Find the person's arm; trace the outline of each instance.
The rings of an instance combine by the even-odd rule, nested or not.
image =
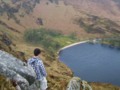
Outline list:
[[[46,78],[47,74],[45,68],[42,61],[39,62],[40,70],[44,77],[45,76]]]

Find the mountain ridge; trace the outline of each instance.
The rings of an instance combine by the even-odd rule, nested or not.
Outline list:
[[[75,1],[71,0],[64,0],[65,3],[69,5],[69,4],[74,6],[74,8],[78,9],[78,10],[90,13],[96,15],[104,17],[111,19],[111,18],[115,20],[118,20],[116,19],[120,18],[119,16],[120,14],[120,4],[119,0],[73,0]],[[114,17],[117,16],[116,18]]]

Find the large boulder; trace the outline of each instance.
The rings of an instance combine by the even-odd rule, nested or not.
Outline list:
[[[67,90],[80,90],[80,87],[81,79],[77,77],[73,77],[70,81],[67,87]]]
[[[73,77],[70,81],[68,85],[66,90],[92,90],[92,88],[86,81],[82,80],[78,77]]]
[[[36,75],[35,74],[34,69],[33,71],[32,67],[28,66],[25,62],[23,62],[20,60],[9,54],[5,52],[0,50],[0,75],[2,75],[12,80],[13,80],[17,81],[22,90],[29,90],[28,87],[29,89],[29,85],[33,84],[35,80]]]

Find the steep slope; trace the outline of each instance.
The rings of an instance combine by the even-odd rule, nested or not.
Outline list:
[[[65,65],[56,59],[57,60],[51,60],[48,58],[46,58],[46,53],[43,49],[42,58],[43,59],[46,69],[47,69],[48,77],[47,76],[48,82],[49,90],[66,90],[67,85],[69,81],[72,77],[72,71]],[[16,55],[18,51],[26,53],[25,54],[26,59],[30,58],[31,56],[32,58],[32,53],[33,49],[37,46],[30,45],[25,43],[26,42],[22,42],[18,41],[20,42],[18,43],[14,46],[11,44],[10,46],[8,45],[11,40],[16,40],[13,38],[17,36],[15,34],[14,37],[10,35],[13,31],[10,33],[6,33],[7,36],[4,36],[3,32],[5,33],[6,31],[2,31],[2,32],[0,31],[1,32],[0,37],[0,38],[5,37],[7,38],[0,39],[0,50],[3,50],[13,54],[15,56],[22,59],[20,60],[23,60],[23,55],[22,57],[20,52],[19,57],[17,56]],[[91,83],[91,85],[93,89],[94,90],[119,90],[119,87],[113,86],[109,84],[93,83]],[[14,87],[12,87],[11,82],[6,80],[4,77],[0,76],[0,88],[7,88],[7,90],[14,90]],[[7,85],[7,86],[4,84],[5,82]]]
[[[78,10],[89,13],[90,14],[97,15],[98,16],[107,18],[112,19],[118,21],[118,20],[120,17],[120,4],[119,0],[73,0],[75,1],[71,0],[64,0],[66,4],[70,5],[68,4],[72,5]]]
[[[62,87],[62,90],[66,90],[65,89],[68,83],[72,76],[72,71],[65,65],[56,59],[57,60],[51,60],[48,58],[45,57],[47,56],[45,51],[43,51],[42,55],[43,61],[47,70],[48,74],[48,78],[47,76],[49,88],[51,90],[60,90]],[[11,31],[8,33],[5,31],[0,30],[0,50],[6,51],[7,52],[24,61],[24,62],[28,62],[25,60],[27,60],[31,57],[33,56],[32,51],[33,51],[35,47],[36,47],[38,46],[29,45],[24,42],[19,41],[19,39],[16,40],[18,40],[17,44],[15,43],[14,43],[17,37],[18,36],[15,36],[19,34],[14,34],[14,36],[10,36],[15,32]],[[7,88],[9,90],[14,90],[14,89],[12,86],[10,89],[11,83],[10,81],[4,81],[4,82],[2,81],[6,79],[2,76],[0,76],[0,86],[0,90],[4,90],[2,89],[1,88]],[[6,86],[3,84],[6,83],[10,85]]]
[[[0,22],[2,22],[2,25],[9,27],[10,27],[15,30],[24,30],[26,25],[22,25],[25,23],[22,24],[22,18],[26,17],[27,16],[33,12],[33,10],[38,3],[40,3],[40,0],[3,0],[5,1],[1,0],[0,1],[0,15],[1,19],[0,19],[1,21]]]
[[[73,0],[66,0],[62,1],[56,0],[41,0],[39,4],[39,0],[37,1],[38,0],[32,1],[34,0],[20,1],[21,0],[16,1],[13,0],[13,2],[9,4],[8,2],[4,2],[4,4],[1,0],[2,5],[1,14],[0,24],[12,30],[23,33],[24,31],[29,29],[32,28],[45,28],[54,30],[62,32],[63,34],[67,34],[76,33],[80,38],[89,38],[93,37],[93,38],[101,36],[107,35],[107,33],[103,35],[98,33],[90,33],[86,32],[85,28],[77,24],[76,24],[75,20],[81,18],[91,18],[91,16],[96,16],[99,18],[107,18],[107,23],[111,23],[109,21],[112,20],[112,22],[113,22],[119,25],[120,24],[118,20],[119,20],[119,14],[120,16],[119,9],[119,3],[115,3],[119,1],[105,0],[106,1],[100,0],[102,1],[96,0],[74,0],[74,3]],[[110,27],[114,27],[114,23],[113,25],[111,24]],[[8,10],[5,8],[9,7],[10,9]],[[112,34],[113,34],[113,32],[109,32]],[[93,22],[94,24],[94,21],[90,21]],[[4,12],[4,13],[2,12],[3,10]],[[20,4],[21,3],[23,4]],[[112,7],[114,8],[111,8]],[[100,12],[102,13],[99,13]],[[112,13],[113,12],[115,13]],[[87,37],[86,36],[87,34]]]

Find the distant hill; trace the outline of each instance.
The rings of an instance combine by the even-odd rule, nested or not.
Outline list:
[[[119,15],[120,17],[120,1],[118,0],[64,0],[66,4],[68,4],[69,6],[69,4],[74,6],[77,10],[89,13],[89,14],[93,14],[98,16],[112,19],[117,20],[119,18],[120,19]]]
[[[62,32],[64,34],[68,34],[75,33],[81,38],[86,38],[96,37],[100,37],[106,35],[110,35],[115,33],[119,33],[120,17],[120,1],[118,0],[0,0],[0,24],[5,27],[13,31],[21,32],[22,33],[26,30],[32,28],[44,28],[51,29]],[[93,33],[89,33],[85,28],[77,22],[76,23],[76,19],[80,20],[84,20],[81,22],[89,22],[89,21],[89,18],[91,18],[91,16],[99,18],[99,20],[97,18],[97,21],[91,20],[90,22],[95,24],[95,23],[99,21],[100,19],[106,22],[106,27],[102,25],[99,23],[96,24],[97,27],[99,26],[99,28],[95,28]],[[110,29],[112,28],[115,27],[114,30],[116,32],[114,32],[111,30],[107,30],[105,29]],[[89,24],[89,28],[93,28],[90,23]],[[102,32],[100,31],[104,32],[105,33],[100,33]],[[109,23],[113,22],[112,23],[112,24]],[[110,28],[105,28],[108,27]]]

